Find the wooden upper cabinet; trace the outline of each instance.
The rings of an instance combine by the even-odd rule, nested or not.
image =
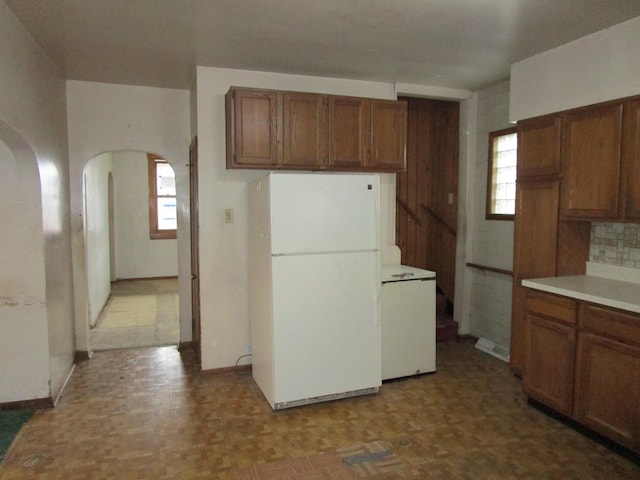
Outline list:
[[[285,168],[303,167],[313,169],[322,169],[326,163],[327,149],[326,141],[327,139],[326,130],[327,114],[325,106],[325,96],[303,93],[283,93],[283,164]]]
[[[227,148],[227,168],[256,168],[276,166],[280,161],[280,155],[278,145],[278,96],[277,92],[249,89],[232,89],[227,94],[226,98],[227,130],[226,134]]]
[[[623,172],[622,178],[623,182],[621,199],[624,209],[623,214],[625,219],[633,221],[640,221],[640,99],[636,99],[625,103],[624,129]]]
[[[407,103],[402,101],[371,100],[371,156],[368,165],[378,170],[386,171],[403,171],[406,167],[407,121]]]
[[[622,102],[583,109],[563,115],[563,140],[564,176],[562,190],[562,212],[565,217],[585,219],[614,219],[618,217],[618,207],[622,136],[622,117],[623,109]]]
[[[545,177],[558,177],[561,166],[560,160],[561,146],[561,117],[557,115],[521,121],[517,126],[518,148],[517,176],[518,180]]]
[[[554,276],[556,272],[556,261],[558,230],[558,211],[559,185],[558,181],[548,181],[544,182],[521,182],[517,183],[516,203],[514,261],[514,274],[522,279]]]
[[[226,96],[226,116],[227,168],[353,171],[393,172],[405,170],[407,106],[405,101],[375,100],[365,98],[231,87]]]
[[[329,126],[328,153],[328,166],[349,169],[365,168],[369,156],[370,136],[369,122],[370,118],[370,100],[361,98],[351,97],[329,96],[328,101],[328,120]]]

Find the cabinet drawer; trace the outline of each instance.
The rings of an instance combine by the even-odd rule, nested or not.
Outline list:
[[[581,317],[581,328],[603,336],[613,338],[621,341],[625,343],[630,343],[640,345],[640,315],[629,314],[611,310],[591,305],[583,305]]]
[[[575,301],[554,295],[547,294],[529,290],[527,295],[526,306],[526,311],[547,317],[570,324],[576,324],[576,318],[577,306]]]

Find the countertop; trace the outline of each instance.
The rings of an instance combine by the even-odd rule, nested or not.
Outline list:
[[[382,264],[381,279],[382,283],[402,281],[425,279],[436,279],[436,272],[425,270],[414,267],[398,264]]]
[[[627,276],[619,274],[619,278],[625,278],[621,280],[607,276],[594,275],[594,271],[590,272],[588,267],[586,275],[566,276],[530,279],[521,281],[523,286],[580,300],[636,313],[640,313],[640,285]]]

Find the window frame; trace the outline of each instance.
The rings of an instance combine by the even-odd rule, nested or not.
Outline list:
[[[159,230],[158,227],[157,206],[158,198],[164,198],[162,196],[157,195],[157,185],[156,181],[157,177],[156,166],[159,164],[166,164],[170,165],[168,161],[162,157],[149,153],[147,154],[148,162],[149,215],[150,239],[152,240],[167,239],[177,239],[177,229],[165,230]]]
[[[498,137],[514,134],[517,134],[517,127],[516,126],[494,131],[489,133],[488,150],[487,182],[486,191],[485,219],[489,220],[512,221],[514,220],[515,214],[510,214],[492,213],[492,206],[493,178],[494,139]]]

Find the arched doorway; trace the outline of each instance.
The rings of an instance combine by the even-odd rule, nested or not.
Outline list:
[[[49,397],[51,393],[50,348],[50,334],[47,313],[45,262],[40,178],[36,156],[27,143],[10,127],[0,122],[0,221],[3,229],[0,253],[0,363],[2,370],[0,377],[0,403],[19,401],[26,399]]]

